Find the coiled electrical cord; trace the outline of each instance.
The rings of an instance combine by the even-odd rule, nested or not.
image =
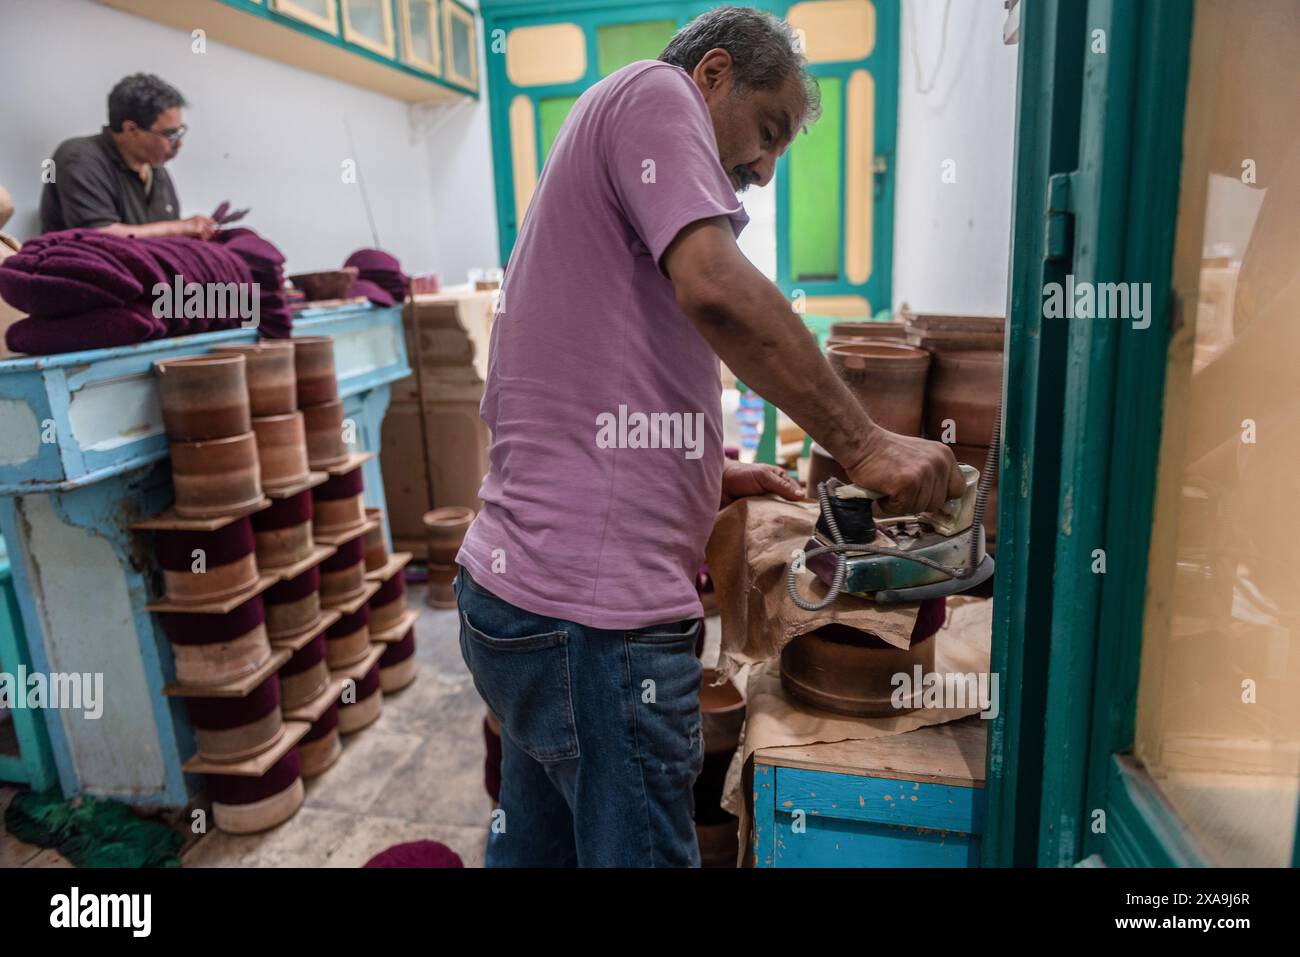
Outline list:
[[[804,553],[803,562],[791,561],[787,576],[787,589],[792,602],[805,611],[823,610],[838,598],[847,576],[847,554],[878,555],[901,558],[934,569],[954,580],[962,580],[973,575],[980,564],[979,552],[982,536],[976,533],[971,536],[967,567],[963,569],[948,566],[922,555],[913,555],[896,548],[884,548],[863,543],[845,543],[830,503],[830,492],[826,481],[818,484],[819,505],[833,544],[818,547]],[[797,584],[799,570],[809,559],[827,553],[834,553],[836,565],[831,584],[825,597],[819,601],[810,601],[799,594]],[[977,489],[971,528],[981,528],[989,494],[998,463],[1001,426],[1001,409],[1000,405],[995,415],[994,429]]]

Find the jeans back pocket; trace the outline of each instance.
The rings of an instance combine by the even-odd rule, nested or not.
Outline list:
[[[501,721],[503,730],[516,745],[536,760],[544,762],[576,758],[580,752],[573,707],[568,654],[568,633],[560,630],[510,637],[495,637],[475,626],[466,613],[461,611],[462,652],[480,695]]]

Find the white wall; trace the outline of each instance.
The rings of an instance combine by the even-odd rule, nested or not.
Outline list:
[[[336,267],[355,248],[373,244],[358,185],[342,183],[341,162],[351,156],[343,119],[349,121],[382,246],[398,256],[407,272],[437,271],[445,283],[462,282],[469,267],[498,264],[485,101],[444,109],[443,123],[422,135],[410,120],[406,103],[209,41],[206,53],[194,54],[189,34],[85,0],[0,0],[0,63],[5,68],[0,109],[0,179],[13,195],[18,212],[5,230],[25,240],[39,231],[40,164],[63,138],[96,132],[106,121],[106,93],[119,78],[133,72],[154,72],[179,88],[191,105],[184,112],[190,130],[180,154],[170,165],[185,214],[210,212],[223,200],[253,208],[246,222],[280,247],[291,271]]]
[[[1017,47],[1002,44],[1003,0],[902,0],[893,287],[894,308],[905,302],[916,312],[1005,315],[1011,222]],[[943,183],[944,160],[955,160],[955,183]],[[944,9],[950,3],[946,39],[942,41]],[[916,80],[919,58],[922,82]],[[929,94],[920,92],[933,83]]]

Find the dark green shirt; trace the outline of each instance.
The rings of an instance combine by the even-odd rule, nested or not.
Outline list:
[[[99,134],[66,140],[54,151],[53,180],[44,185],[40,206],[43,232],[75,228],[95,228],[117,223],[137,225],[180,218],[180,206],[171,178],[164,168],[152,167],[151,184],[147,190],[138,173],[129,167],[118,150],[106,125]]]

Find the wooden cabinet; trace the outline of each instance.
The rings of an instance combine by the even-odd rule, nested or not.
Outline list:
[[[341,22],[344,39],[349,43],[391,59],[395,57],[396,49],[392,11],[390,0],[341,0]]]
[[[398,0],[399,20],[401,36],[401,59],[405,65],[439,77],[442,69],[442,29],[436,0]]]
[[[449,82],[471,90],[478,90],[478,57],[477,26],[474,12],[454,0],[443,0],[443,32],[445,55],[444,77]]]
[[[336,0],[268,0],[270,9],[282,15],[333,35],[338,33]]]
[[[478,24],[475,11],[458,0],[167,0],[98,0],[103,4],[189,32],[200,23],[208,38],[283,63],[413,103],[446,102],[479,96]]]

